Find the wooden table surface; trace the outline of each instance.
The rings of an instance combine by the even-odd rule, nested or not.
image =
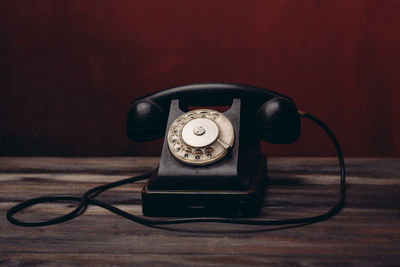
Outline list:
[[[34,197],[52,194],[80,194],[94,186],[150,171],[158,164],[158,158],[12,158],[2,157],[0,163],[0,266],[30,265],[62,266],[69,265],[150,265],[154,266],[177,265],[217,265],[221,264],[241,266],[256,265],[299,265],[304,266],[325,265],[400,266],[400,159],[347,159],[347,202],[345,208],[332,219],[310,225],[288,228],[202,223],[169,226],[165,229],[147,227],[127,220],[98,207],[91,206],[82,216],[61,224],[43,227],[29,228],[12,225],[6,219],[5,214],[8,209],[19,202]],[[270,179],[260,216],[264,218],[288,218],[320,214],[332,206],[337,200],[339,178],[336,158],[271,158],[268,163]],[[140,193],[143,182],[121,186],[98,197],[111,202],[131,213],[141,214]],[[36,219],[53,214],[61,214],[71,209],[71,204],[61,203],[57,204],[43,204],[26,210],[21,218]]]

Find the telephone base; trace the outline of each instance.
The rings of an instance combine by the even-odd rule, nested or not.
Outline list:
[[[257,164],[254,172],[252,176],[251,182],[247,190],[154,190],[150,190],[147,183],[142,190],[142,207],[143,215],[154,217],[252,217],[257,216],[263,197],[265,189],[267,177],[266,156],[259,155]]]

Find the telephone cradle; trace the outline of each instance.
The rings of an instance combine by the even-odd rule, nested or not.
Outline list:
[[[239,139],[240,127],[240,100],[235,98],[230,109],[223,113],[233,123],[233,127],[236,134],[233,146],[223,160],[218,161],[210,165],[200,166],[187,165],[176,160],[168,148],[168,138],[165,138],[159,166],[146,184],[142,191],[142,206],[143,214],[147,216],[172,216],[176,217],[205,216],[243,217],[256,216],[261,203],[266,181],[266,156],[259,154],[259,142],[255,139]],[[179,100],[173,100],[171,104],[167,128],[168,130],[175,119],[185,113],[179,107]],[[209,154],[210,159],[213,154]]]

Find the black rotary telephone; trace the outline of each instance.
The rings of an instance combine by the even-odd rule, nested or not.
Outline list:
[[[200,83],[166,89],[135,100],[129,110],[127,120],[127,134],[129,139],[136,142],[144,142],[165,136],[159,166],[153,173],[126,179],[94,188],[86,192],[82,197],[70,196],[51,196],[36,198],[21,203],[8,210],[7,219],[14,224],[25,226],[37,226],[53,224],[68,220],[82,214],[89,203],[100,206],[134,221],[148,225],[156,225],[195,222],[216,222],[261,225],[299,224],[317,222],[334,216],[344,206],[345,192],[345,171],[342,153],[336,138],[326,125],[312,115],[299,111],[292,99],[271,91],[246,85],[219,83]],[[260,140],[276,144],[287,144],[295,142],[300,136],[300,117],[308,118],[321,126],[330,137],[337,151],[341,173],[340,194],[338,203],[326,213],[311,217],[277,220],[250,219],[258,213],[267,180],[266,157],[260,153]],[[142,210],[145,217],[130,214],[95,198],[109,188],[149,178],[142,191]],[[75,210],[65,215],[51,220],[38,222],[26,222],[16,219],[13,215],[26,207],[45,202],[58,200],[75,201],[79,203]],[[220,105],[230,107],[224,113],[211,108]],[[149,217],[180,217],[172,219],[154,219]],[[191,106],[202,106],[191,111]]]

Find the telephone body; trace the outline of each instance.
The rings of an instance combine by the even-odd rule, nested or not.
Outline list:
[[[261,204],[267,180],[266,156],[260,153],[260,140],[277,144],[288,144],[296,141],[300,134],[300,117],[293,99],[271,91],[247,85],[219,83],[200,83],[166,89],[135,100],[130,108],[127,118],[127,134],[129,139],[136,142],[144,142],[165,136],[159,165],[142,190],[142,210],[144,215],[151,216],[193,217],[200,216],[227,217],[249,217],[256,216]],[[222,113],[207,107],[220,106],[231,106]],[[189,110],[189,106],[201,106],[205,108]]]

